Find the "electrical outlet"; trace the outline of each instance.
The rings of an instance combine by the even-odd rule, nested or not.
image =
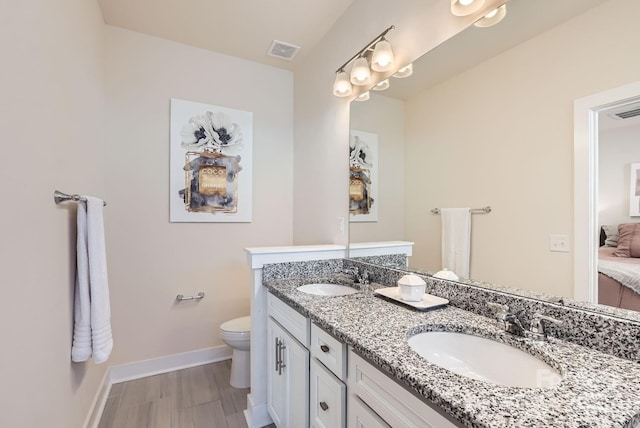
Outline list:
[[[338,229],[341,234],[344,234],[345,228],[345,218],[343,217],[338,217]]]
[[[549,246],[549,250],[552,252],[569,252],[569,235],[550,235]]]

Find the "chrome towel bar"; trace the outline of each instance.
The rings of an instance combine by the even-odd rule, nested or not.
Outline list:
[[[54,193],[54,200],[56,204],[59,204],[63,202],[70,201],[81,201],[86,202],[86,198],[77,194],[68,194],[55,190]],[[103,201],[103,206],[107,206],[107,203]]]
[[[177,295],[176,297],[176,301],[178,302],[190,300],[200,300],[204,298],[205,294],[204,292],[200,292],[195,296],[185,296],[181,294]]]
[[[489,206],[485,206],[485,207],[477,209],[472,209],[470,210],[472,214],[479,213],[490,213],[492,210],[493,209]],[[440,214],[441,212],[440,208],[435,208],[430,211],[434,214]]]

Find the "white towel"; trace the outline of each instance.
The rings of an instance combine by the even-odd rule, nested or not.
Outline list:
[[[78,204],[77,276],[74,309],[75,315],[72,354],[72,361],[86,361],[91,355],[96,363],[102,363],[107,360],[112,350],[113,344],[110,321],[110,309],[105,246],[103,217],[102,213],[103,201],[94,197],[86,197],[87,201],[86,213],[83,203]]]
[[[454,272],[461,278],[469,279],[470,256],[471,222],[471,213],[470,208],[441,208],[442,230],[442,267]]]
[[[75,288],[74,311],[74,330],[72,350],[72,361],[77,362],[87,361],[91,355],[91,329],[90,308],[89,285],[89,272],[87,248],[87,230],[86,209],[84,203],[80,202],[77,208],[77,242],[76,251],[77,255]]]

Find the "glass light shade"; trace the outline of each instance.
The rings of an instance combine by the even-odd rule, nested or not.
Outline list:
[[[367,60],[363,57],[359,57],[354,63],[351,71],[350,78],[351,83],[357,85],[365,85],[370,83],[371,77],[371,71],[368,64]]]
[[[470,15],[480,10],[484,4],[486,0],[451,0],[451,11],[453,15],[458,16],[465,16]]]
[[[369,91],[366,91],[355,98],[355,101],[366,101],[370,99],[370,95]]]
[[[411,64],[406,65],[408,66],[403,67],[391,76],[398,78],[402,78],[409,77],[413,72],[413,65]]]
[[[371,62],[371,69],[378,72],[382,72],[390,70],[393,64],[394,55],[390,44],[387,40],[383,39],[375,45],[375,46]]]
[[[384,90],[389,88],[390,85],[389,80],[390,79],[386,79],[373,86],[373,88],[371,89],[378,91]]]
[[[503,5],[494,10],[483,17],[474,23],[475,26],[483,28],[492,26],[500,22],[506,15],[506,4]]]
[[[350,82],[348,73],[344,71],[341,71],[336,74],[336,78],[334,83],[333,92],[335,96],[342,97],[346,97],[352,95],[352,86]]]

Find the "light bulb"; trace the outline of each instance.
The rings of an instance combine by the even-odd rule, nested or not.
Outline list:
[[[355,101],[366,101],[370,99],[370,95],[369,91],[366,91],[355,98]]]
[[[484,4],[486,0],[451,0],[451,13],[456,16],[467,16],[472,14],[480,10]]]
[[[495,9],[488,13],[483,17],[474,23],[475,26],[483,28],[492,26],[500,22],[506,15],[506,3],[501,6]]]
[[[374,51],[372,56],[372,60],[371,69],[375,71],[380,72],[388,71],[391,67],[393,62],[394,56],[390,44],[387,40],[383,39],[375,45]]]
[[[411,64],[406,65],[408,66],[403,67],[391,76],[398,78],[402,78],[409,77],[413,72],[413,65]]]
[[[346,97],[352,94],[352,86],[350,82],[348,74],[344,70],[340,70],[336,75],[336,78],[334,84],[334,88],[333,92],[335,96],[342,97]]]
[[[367,60],[363,57],[359,57],[354,63],[351,71],[350,78],[351,83],[357,85],[365,85],[369,83],[371,78],[371,72]]]
[[[389,79],[385,79],[374,86],[372,89],[378,91],[384,90],[389,88],[390,86]]]

